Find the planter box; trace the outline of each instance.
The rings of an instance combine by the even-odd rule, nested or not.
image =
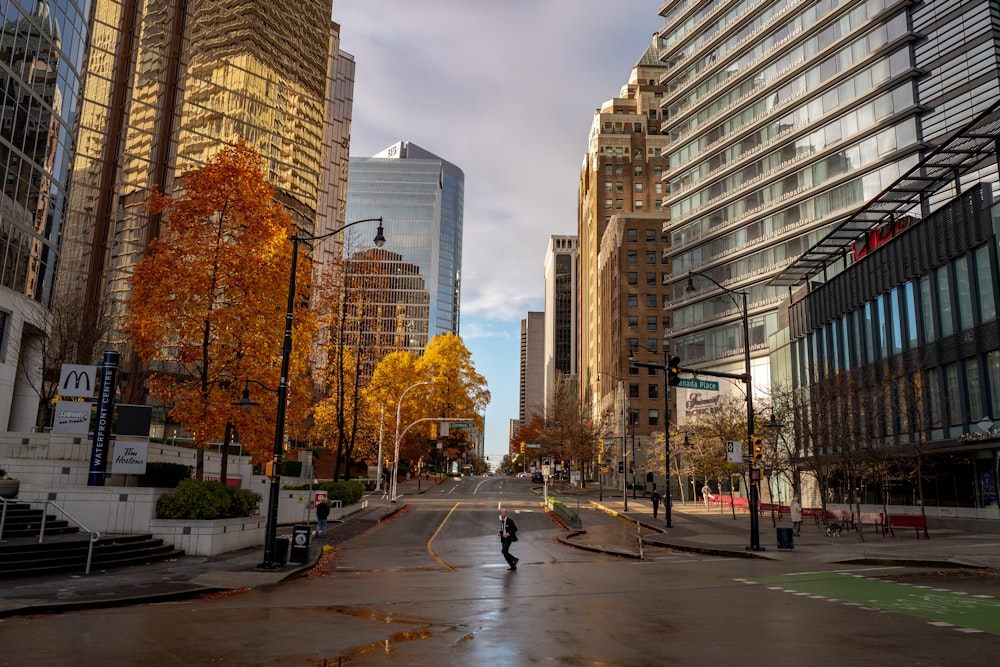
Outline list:
[[[7,498],[17,498],[20,487],[20,480],[9,479],[0,480],[0,497]]]
[[[265,520],[261,517],[249,517],[217,520],[184,520],[154,519],[150,521],[150,531],[155,537],[159,538],[190,555],[212,556],[255,546],[263,545],[265,536]]]

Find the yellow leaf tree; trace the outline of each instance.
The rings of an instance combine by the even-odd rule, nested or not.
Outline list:
[[[167,406],[172,419],[183,425],[191,434],[199,450],[197,477],[203,475],[203,450],[210,442],[222,440],[227,422],[238,428],[243,446],[257,463],[272,458],[276,397],[272,392],[255,391],[259,407],[245,412],[234,406],[247,378],[276,389],[280,380],[280,362],[292,247],[288,240],[295,230],[290,214],[276,201],[274,189],[266,179],[259,154],[243,141],[228,145],[209,162],[184,178],[184,189],[175,198],[156,193],[150,199],[151,214],[163,214],[161,233],[133,274],[128,330],[140,358],[150,369],[149,393]],[[296,312],[291,379],[306,377],[305,353],[315,323],[306,308]],[[294,421],[308,410],[308,382],[290,380],[289,421]],[[309,262],[300,262],[297,277],[304,303],[308,298]]]

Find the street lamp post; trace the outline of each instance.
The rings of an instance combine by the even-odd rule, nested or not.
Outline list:
[[[754,417],[752,395],[752,384],[749,330],[748,295],[746,291],[737,292],[725,287],[709,275],[696,271],[690,271],[685,292],[695,292],[693,280],[690,276],[697,275],[707,279],[728,295],[741,309],[743,333],[745,370],[742,378],[746,388],[747,418],[747,450],[750,454],[749,459],[749,484],[750,544],[746,549],[752,551],[762,551],[759,535],[758,498],[758,491],[759,471],[752,455],[752,447],[754,432]],[[740,295],[742,303],[736,301],[736,294]],[[721,374],[724,378],[728,375]]]
[[[670,435],[669,431],[670,413],[670,395],[669,386],[670,378],[668,360],[669,352],[667,339],[663,341],[664,364],[632,361],[630,352],[630,364],[643,367],[662,369],[664,377],[664,435],[665,457],[665,487],[663,499],[664,500],[665,524],[668,528],[672,528],[672,506],[670,474]]]
[[[602,371],[597,371],[597,381],[599,384],[601,375],[605,375],[619,382],[621,392],[622,410],[621,414],[622,418],[621,425],[622,457],[623,497],[624,507],[624,511],[628,512],[627,481],[627,448],[627,424],[626,420],[627,410],[627,397],[625,384],[625,380],[623,379]]]
[[[417,387],[433,384],[433,381],[422,381],[409,386],[401,394],[397,404],[394,455],[394,461],[392,471],[390,501],[395,503],[397,496],[396,492],[397,488],[398,467],[402,434],[400,433],[401,423],[401,410],[403,399],[409,391]]]
[[[381,247],[386,243],[383,232],[382,217],[363,219],[351,222],[336,230],[318,236],[294,235],[291,239],[293,246],[282,354],[280,382],[277,391],[277,411],[270,488],[266,526],[264,560],[257,567],[261,569],[274,569],[283,565],[275,559],[276,552],[278,499],[280,492],[280,465],[284,448],[285,419],[288,390],[288,378],[292,346],[292,327],[295,299],[297,264],[299,244],[317,242],[324,240],[358,224],[377,221],[379,223],[374,242],[376,246]]]

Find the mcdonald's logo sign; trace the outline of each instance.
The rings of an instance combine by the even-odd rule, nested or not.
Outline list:
[[[59,397],[77,397],[90,398],[94,396],[98,371],[98,367],[94,366],[63,364],[61,368],[59,390]]]

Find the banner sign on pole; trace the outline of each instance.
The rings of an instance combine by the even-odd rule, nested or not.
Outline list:
[[[97,403],[97,416],[94,433],[88,480],[88,486],[104,486],[104,478],[107,467],[107,460],[110,436],[112,431],[112,423],[119,357],[119,353],[115,351],[105,351],[104,356]]]

